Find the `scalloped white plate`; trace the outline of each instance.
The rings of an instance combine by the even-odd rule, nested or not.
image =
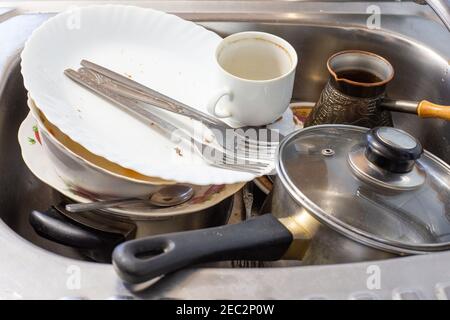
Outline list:
[[[163,12],[136,7],[115,5],[104,5],[80,8],[61,13],[50,19],[35,31],[27,42],[22,53],[22,72],[26,88],[48,120],[66,134],[93,153],[106,158],[111,161],[145,175],[197,185],[226,184],[252,180],[255,176],[251,174],[220,169],[210,166],[184,144],[177,144],[161,135],[151,127],[83,88],[63,75],[65,68],[78,68],[81,59],[87,59],[100,64],[194,107],[206,111],[206,102],[213,89],[214,51],[221,38],[216,34],[196,24]],[[181,128],[192,128],[195,121],[157,109],[157,113]]]

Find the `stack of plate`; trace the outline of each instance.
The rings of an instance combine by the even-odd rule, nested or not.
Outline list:
[[[93,198],[144,196],[150,194],[164,185],[182,183],[194,185],[199,190],[209,189],[211,185],[226,185],[223,197],[236,192],[245,182],[254,179],[253,174],[212,167],[202,160],[187,144],[171,141],[143,122],[76,84],[64,76],[63,71],[67,68],[77,68],[83,58],[100,64],[205,112],[208,94],[213,88],[214,51],[221,38],[216,34],[178,17],[153,10],[127,6],[107,5],[81,8],[62,13],[50,19],[34,32],[26,44],[22,54],[22,72],[25,86],[29,94],[30,115],[22,125],[19,137],[25,162],[38,177],[75,200],[83,202]],[[154,112],[181,128],[192,130],[196,125],[193,120],[155,108]],[[33,134],[32,126],[37,126],[37,131]],[[42,147],[37,147],[42,141]]]

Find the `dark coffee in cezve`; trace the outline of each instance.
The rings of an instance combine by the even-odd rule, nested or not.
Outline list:
[[[392,126],[392,120],[389,112],[377,107],[378,102],[384,95],[384,84],[378,85],[384,80],[372,72],[360,69],[348,69],[336,72],[337,81],[333,76],[322,92],[318,102],[315,107],[306,120],[304,127],[314,125],[328,123],[335,123],[355,125],[371,128],[377,126]],[[344,81],[349,79],[351,83]]]
[[[340,79],[345,79],[356,82],[363,83],[375,83],[380,82],[383,80],[381,78],[374,74],[365,70],[355,69],[348,69],[350,70],[345,70],[337,72],[336,74],[339,80]]]
[[[387,83],[392,79],[394,72],[392,65],[385,59],[373,53],[356,50],[349,50],[336,53],[327,60],[327,67],[330,73],[330,77],[315,106],[309,115],[305,122],[304,127],[323,124],[347,124],[372,128],[379,126],[392,126],[392,119],[389,112],[379,106],[384,97]]]

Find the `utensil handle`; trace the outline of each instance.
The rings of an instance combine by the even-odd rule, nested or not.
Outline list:
[[[80,64],[83,66],[111,79],[115,83],[117,92],[122,95],[148,103],[154,106],[171,112],[190,117],[196,120],[220,126],[227,127],[227,125],[211,116],[163,94],[156,91],[120,74],[87,60],[82,60]]]
[[[437,118],[445,120],[450,120],[450,106],[435,104],[426,100],[422,100],[418,105],[417,110],[417,114],[422,118]]]
[[[155,126],[160,129],[160,132],[173,141],[178,141],[183,140],[188,142],[195,141],[202,144],[199,138],[194,135],[191,135],[173,125],[172,123],[163,119],[155,114],[150,110],[136,101],[125,97],[119,94],[114,90],[110,79],[105,76],[85,67],[82,67],[77,71],[70,69],[65,69],[64,74],[74,81],[123,109],[136,115],[141,117]]]
[[[144,201],[143,199],[131,198],[123,198],[121,199],[108,200],[89,202],[91,203],[79,203],[67,204],[65,207],[66,210],[73,213],[89,211],[120,206],[120,205],[129,204],[139,203]]]
[[[32,211],[29,217],[29,222],[36,232],[41,236],[52,241],[65,245],[77,248],[85,249],[106,248],[112,248],[125,240],[124,235],[117,233],[111,233],[98,230],[78,224],[61,215],[57,209],[52,207],[44,212],[36,211]]]
[[[118,274],[126,282],[135,284],[145,282],[157,277],[197,263],[230,260],[238,260],[243,259],[248,260],[271,261],[280,259],[288,249],[293,239],[292,233],[271,214],[267,214],[236,224],[185,232],[160,235],[129,241],[117,246],[113,253],[113,263]]]

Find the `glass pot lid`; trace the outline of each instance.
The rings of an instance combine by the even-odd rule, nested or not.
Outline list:
[[[308,209],[314,216],[334,229],[362,242],[375,244],[388,249],[408,253],[450,249],[450,167],[444,162],[423,149],[419,142],[409,134],[399,129],[388,127],[380,127],[373,129],[344,125],[320,125],[307,128],[293,133],[281,143],[279,151],[278,175],[291,196],[301,205]]]

